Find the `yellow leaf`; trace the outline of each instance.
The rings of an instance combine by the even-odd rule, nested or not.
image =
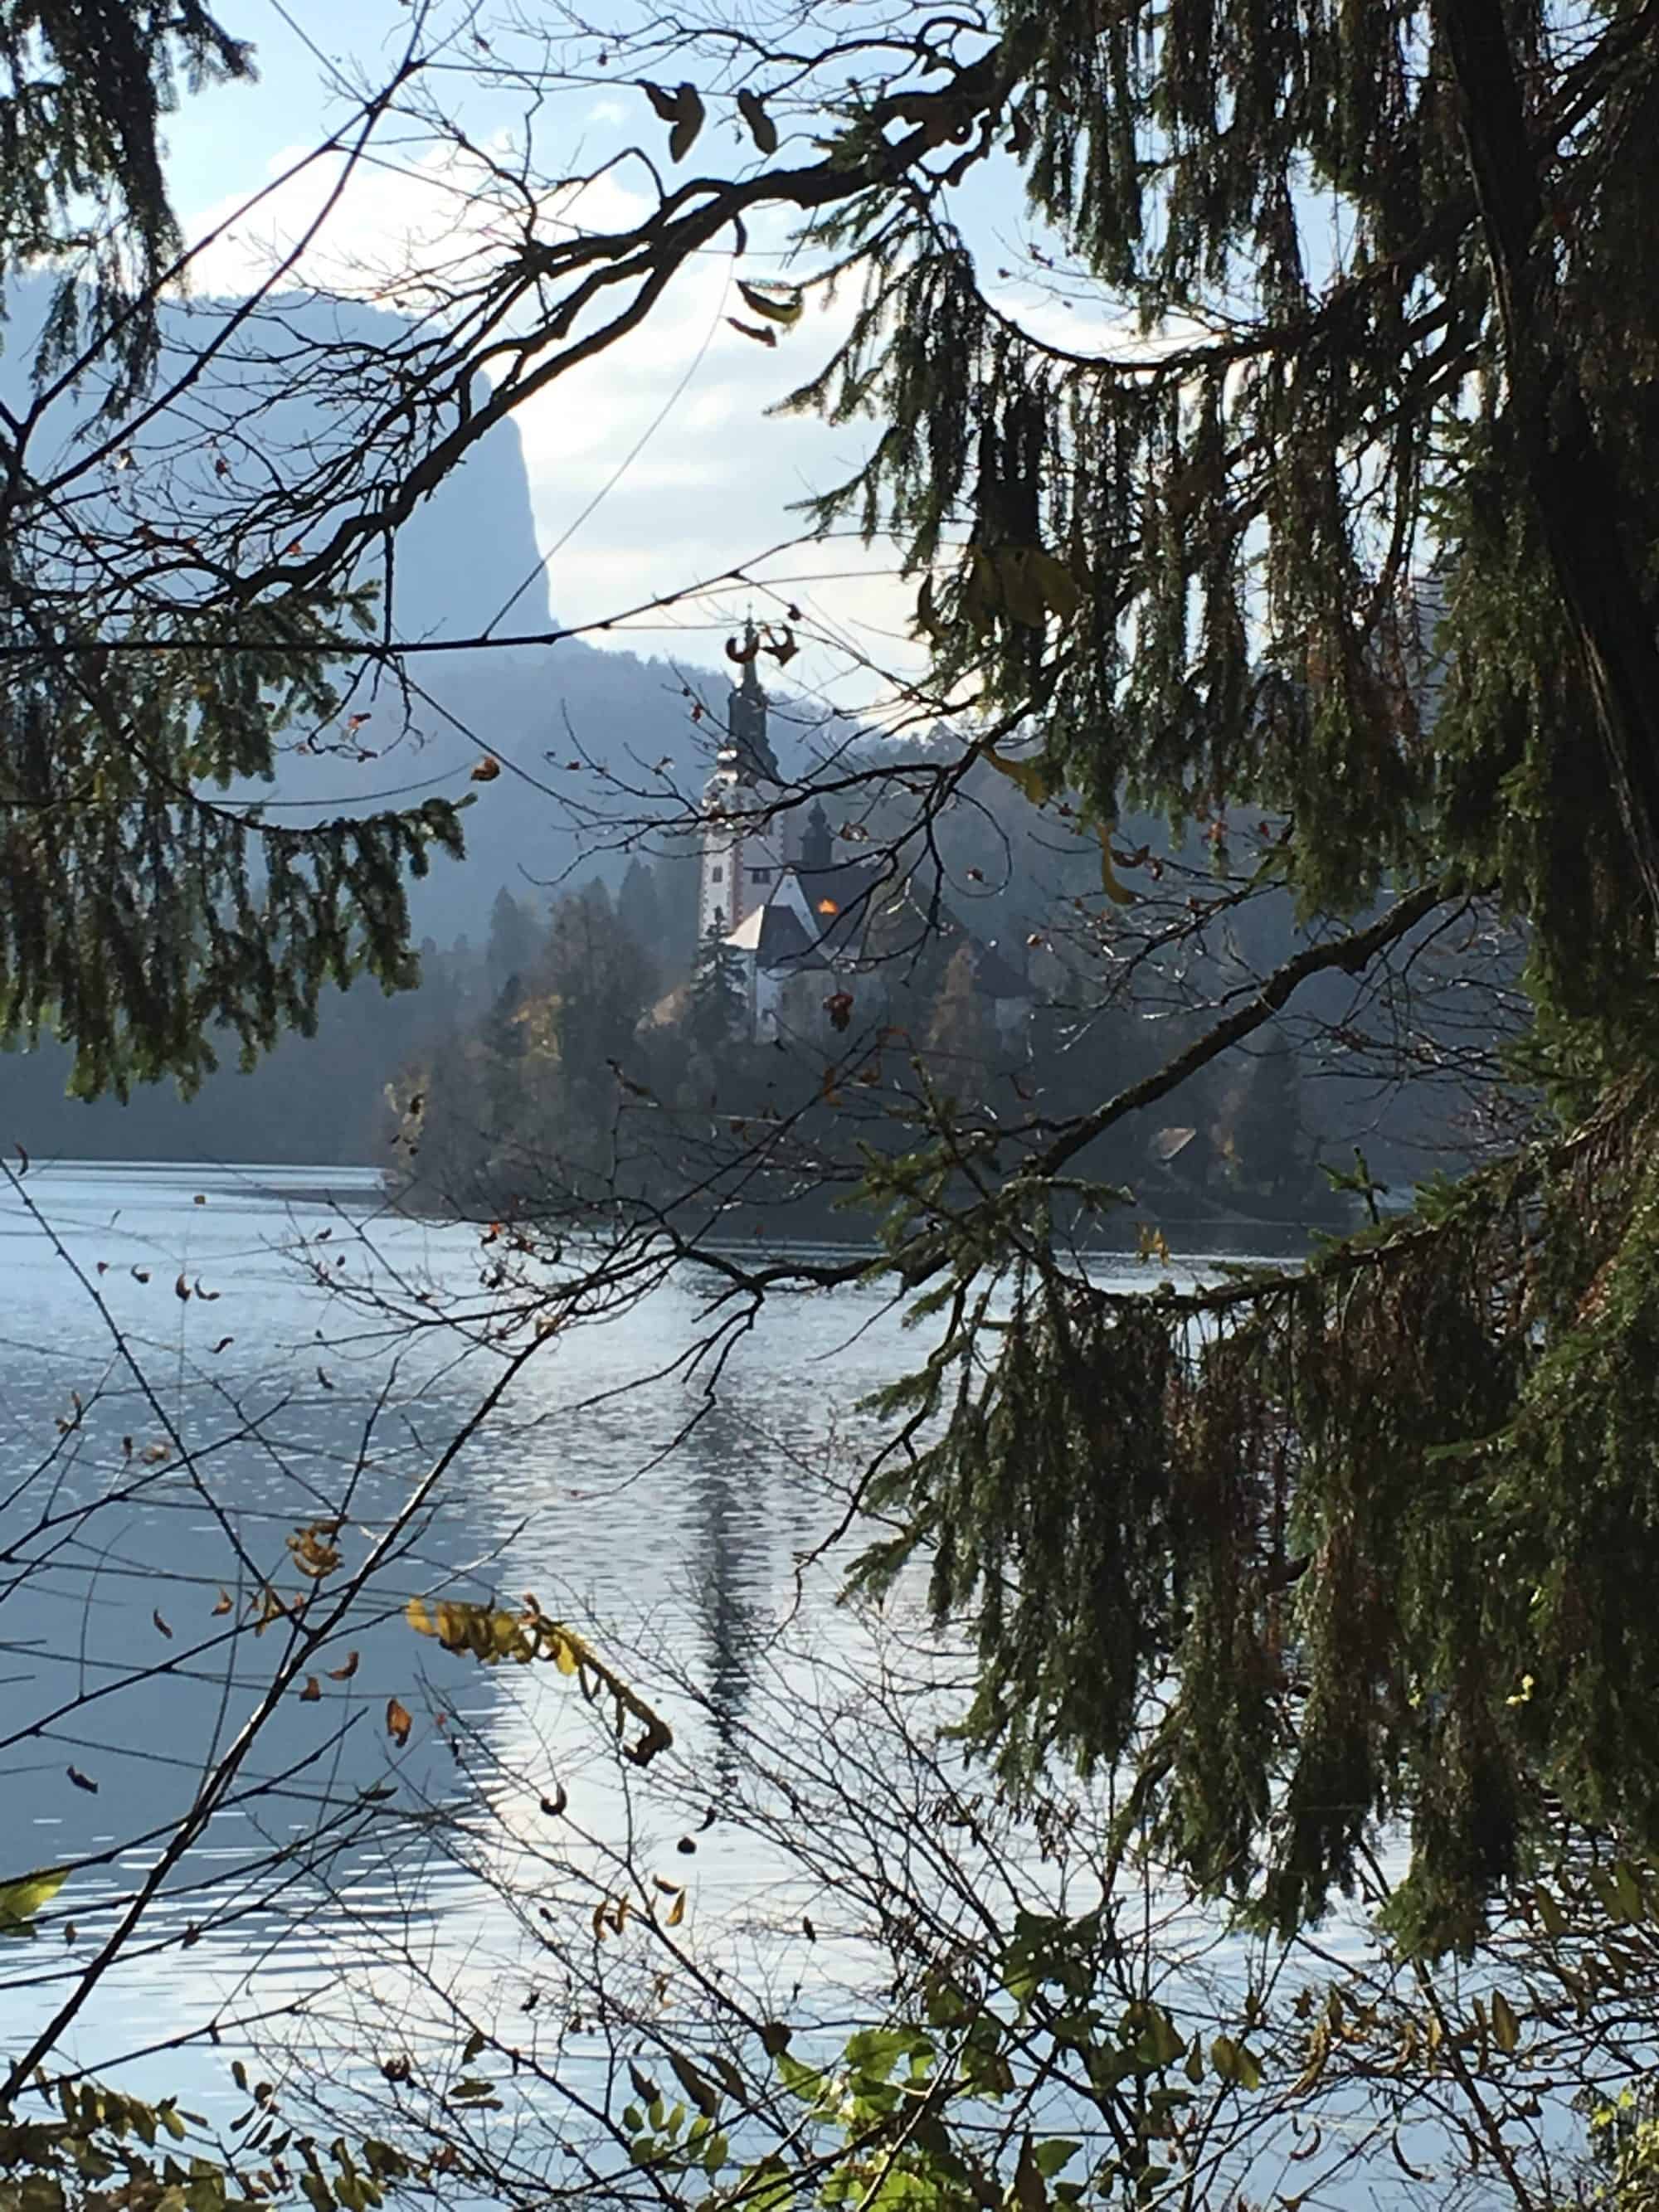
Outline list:
[[[1520,2022],[1510,2004],[1501,1991],[1497,1991],[1492,1998],[1491,2016],[1493,2037],[1500,2051],[1508,2055],[1517,2048],[1520,2039]]]
[[[1533,1899],[1539,1918],[1547,1936],[1552,1939],[1559,1939],[1567,1932],[1569,1923],[1559,1901],[1552,1892],[1540,1887],[1533,1893]]]
[[[752,312],[768,319],[787,325],[794,324],[802,315],[804,302],[800,295],[792,292],[783,298],[739,279],[737,288],[745,303]]]
[[[30,1920],[58,1895],[68,1877],[68,1868],[40,1871],[0,1885],[0,1929],[15,1931]]]
[[[568,1639],[561,1637],[554,1639],[550,1655],[559,1672],[567,1676],[574,1675],[577,1670],[578,1661],[574,1650]]]
[[[405,1608],[406,1618],[412,1629],[422,1635],[433,1636],[437,1635],[437,1628],[423,1600],[417,1596],[410,1599]]]
[[[1027,556],[1031,577],[1049,609],[1064,622],[1077,613],[1084,603],[1084,592],[1068,568],[1054,556],[1042,547],[1033,548]]]
[[[982,756],[987,763],[1018,787],[1030,803],[1041,808],[1063,787],[1063,774],[1057,764],[1042,754],[1026,759],[1010,759],[988,744],[982,747]]]
[[[675,1899],[665,1917],[665,1925],[672,1928],[681,1924],[685,1916],[687,1900],[685,1893],[682,1891]]]
[[[1126,906],[1135,902],[1137,893],[1120,882],[1115,872],[1109,840],[1115,830],[1115,823],[1096,823],[1092,824],[1100,844],[1103,890],[1117,904]]]

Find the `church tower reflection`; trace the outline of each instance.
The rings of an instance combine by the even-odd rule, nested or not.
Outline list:
[[[770,1625],[767,1530],[763,1485],[756,1479],[764,1458],[764,1440],[741,1406],[722,1398],[712,1405],[685,1437],[680,1449],[691,1509],[689,1516],[691,1595],[707,1650],[706,1684],[714,1729],[717,1777],[723,1790],[734,1781],[736,1737],[753,1686],[754,1660]]]

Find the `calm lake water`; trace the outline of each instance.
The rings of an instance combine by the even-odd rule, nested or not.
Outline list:
[[[523,1931],[506,1922],[477,1858],[433,1849],[434,1820],[462,1784],[489,1797],[494,1771],[579,1791],[589,1829],[636,1817],[569,1729],[571,1685],[553,1668],[484,1670],[411,1633],[401,1608],[422,1592],[522,1598],[672,1665],[642,1682],[716,1785],[749,1701],[769,1693],[782,1629],[795,1667],[851,1661],[865,1629],[837,1604],[835,1563],[801,1564],[834,1527],[843,1486],[874,1432],[857,1401],[926,1352],[878,1289],[780,1298],[732,1345],[714,1396],[678,1363],[704,1333],[714,1281],[685,1275],[549,1344],[447,1474],[430,1506],[316,1662],[314,1694],[289,1693],[247,1760],[235,1796],[169,1876],[135,1942],[64,2037],[61,2049],[94,2070],[125,2058],[131,2081],[220,2117],[236,2102],[227,2063],[270,2014],[303,2001],[318,2048],[379,1985],[505,1989]],[[374,1177],[303,1170],[39,1168],[8,1188],[0,1212],[6,1285],[0,1412],[0,1674],[5,1680],[0,1875],[76,1863],[38,1938],[0,1948],[0,2051],[17,2052],[61,2005],[149,1871],[208,1759],[232,1741],[284,1650],[285,1618],[257,1639],[245,1632],[263,1588],[298,1589],[289,1538],[343,1512],[337,1545],[348,1570],[385,1534],[496,1371],[490,1353],[430,1318],[445,1293],[486,1295],[477,1229],[404,1221],[384,1209]],[[708,1913],[759,1892],[777,1872],[718,1828],[669,1864]],[[325,1867],[302,1844],[389,1783],[397,1790]],[[351,1292],[373,1279],[414,1324],[389,1330]],[[277,1882],[249,1869],[287,1848],[296,1855]],[[409,1715],[406,1746],[387,1735],[391,1698]]]

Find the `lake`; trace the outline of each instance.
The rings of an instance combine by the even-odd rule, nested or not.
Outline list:
[[[717,1279],[685,1271],[550,1339],[447,1471],[264,1725],[221,1808],[162,1881],[138,1930],[60,2039],[60,2057],[183,2101],[218,2124],[245,2102],[228,2076],[234,2053],[290,2050],[295,2068],[378,2081],[387,2052],[453,2042],[457,2003],[499,2023],[533,2007],[536,1915],[587,1913],[623,1857],[763,1979],[769,1936],[799,1925],[805,1877],[732,1813],[745,1745],[766,1744],[810,1797],[817,1770],[789,1740],[798,1698],[881,1793],[890,1749],[856,1685],[872,1653],[869,1625],[835,1602],[847,1543],[818,1559],[875,1430],[858,1401],[926,1353],[878,1287],[780,1297],[726,1344],[719,1372],[687,1362],[707,1334]],[[307,1621],[404,1516],[501,1366],[486,1328],[501,1255],[477,1227],[399,1218],[367,1173],[132,1166],[38,1168],[9,1185],[0,1215],[8,1292],[0,1417],[0,1667],[6,1686],[0,1875],[72,1865],[35,1938],[0,1952],[0,2048],[15,2056],[64,2003],[150,1874],[210,1762],[225,1753],[291,1646],[306,1557],[325,1565]],[[677,1733],[663,1788],[609,1750],[606,1694],[589,1711],[556,1666],[487,1669],[411,1631],[406,1601],[444,1594],[519,1606],[526,1595],[581,1631]],[[827,2024],[854,2012],[856,1961],[838,1943],[834,1876],[812,1887],[814,1988],[778,1997]],[[918,1714],[956,1664],[901,1602],[884,1660],[896,1711]],[[557,2024],[562,2067],[604,2064],[580,2016]],[[1170,1949],[1215,1938],[1172,1907]],[[533,2062],[536,2020],[512,2029]],[[1123,1279],[1145,1285],[1155,1271],[1124,1261]]]

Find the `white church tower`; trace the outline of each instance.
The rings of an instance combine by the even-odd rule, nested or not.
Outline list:
[[[732,640],[727,653],[744,665],[741,681],[729,694],[726,732],[704,792],[699,910],[699,941],[706,940],[711,930],[728,938],[755,908],[766,903],[781,873],[793,858],[786,820],[768,823],[761,817],[781,796],[780,772],[768,736],[768,699],[757,679],[759,637],[752,621],[747,624],[741,653]]]

